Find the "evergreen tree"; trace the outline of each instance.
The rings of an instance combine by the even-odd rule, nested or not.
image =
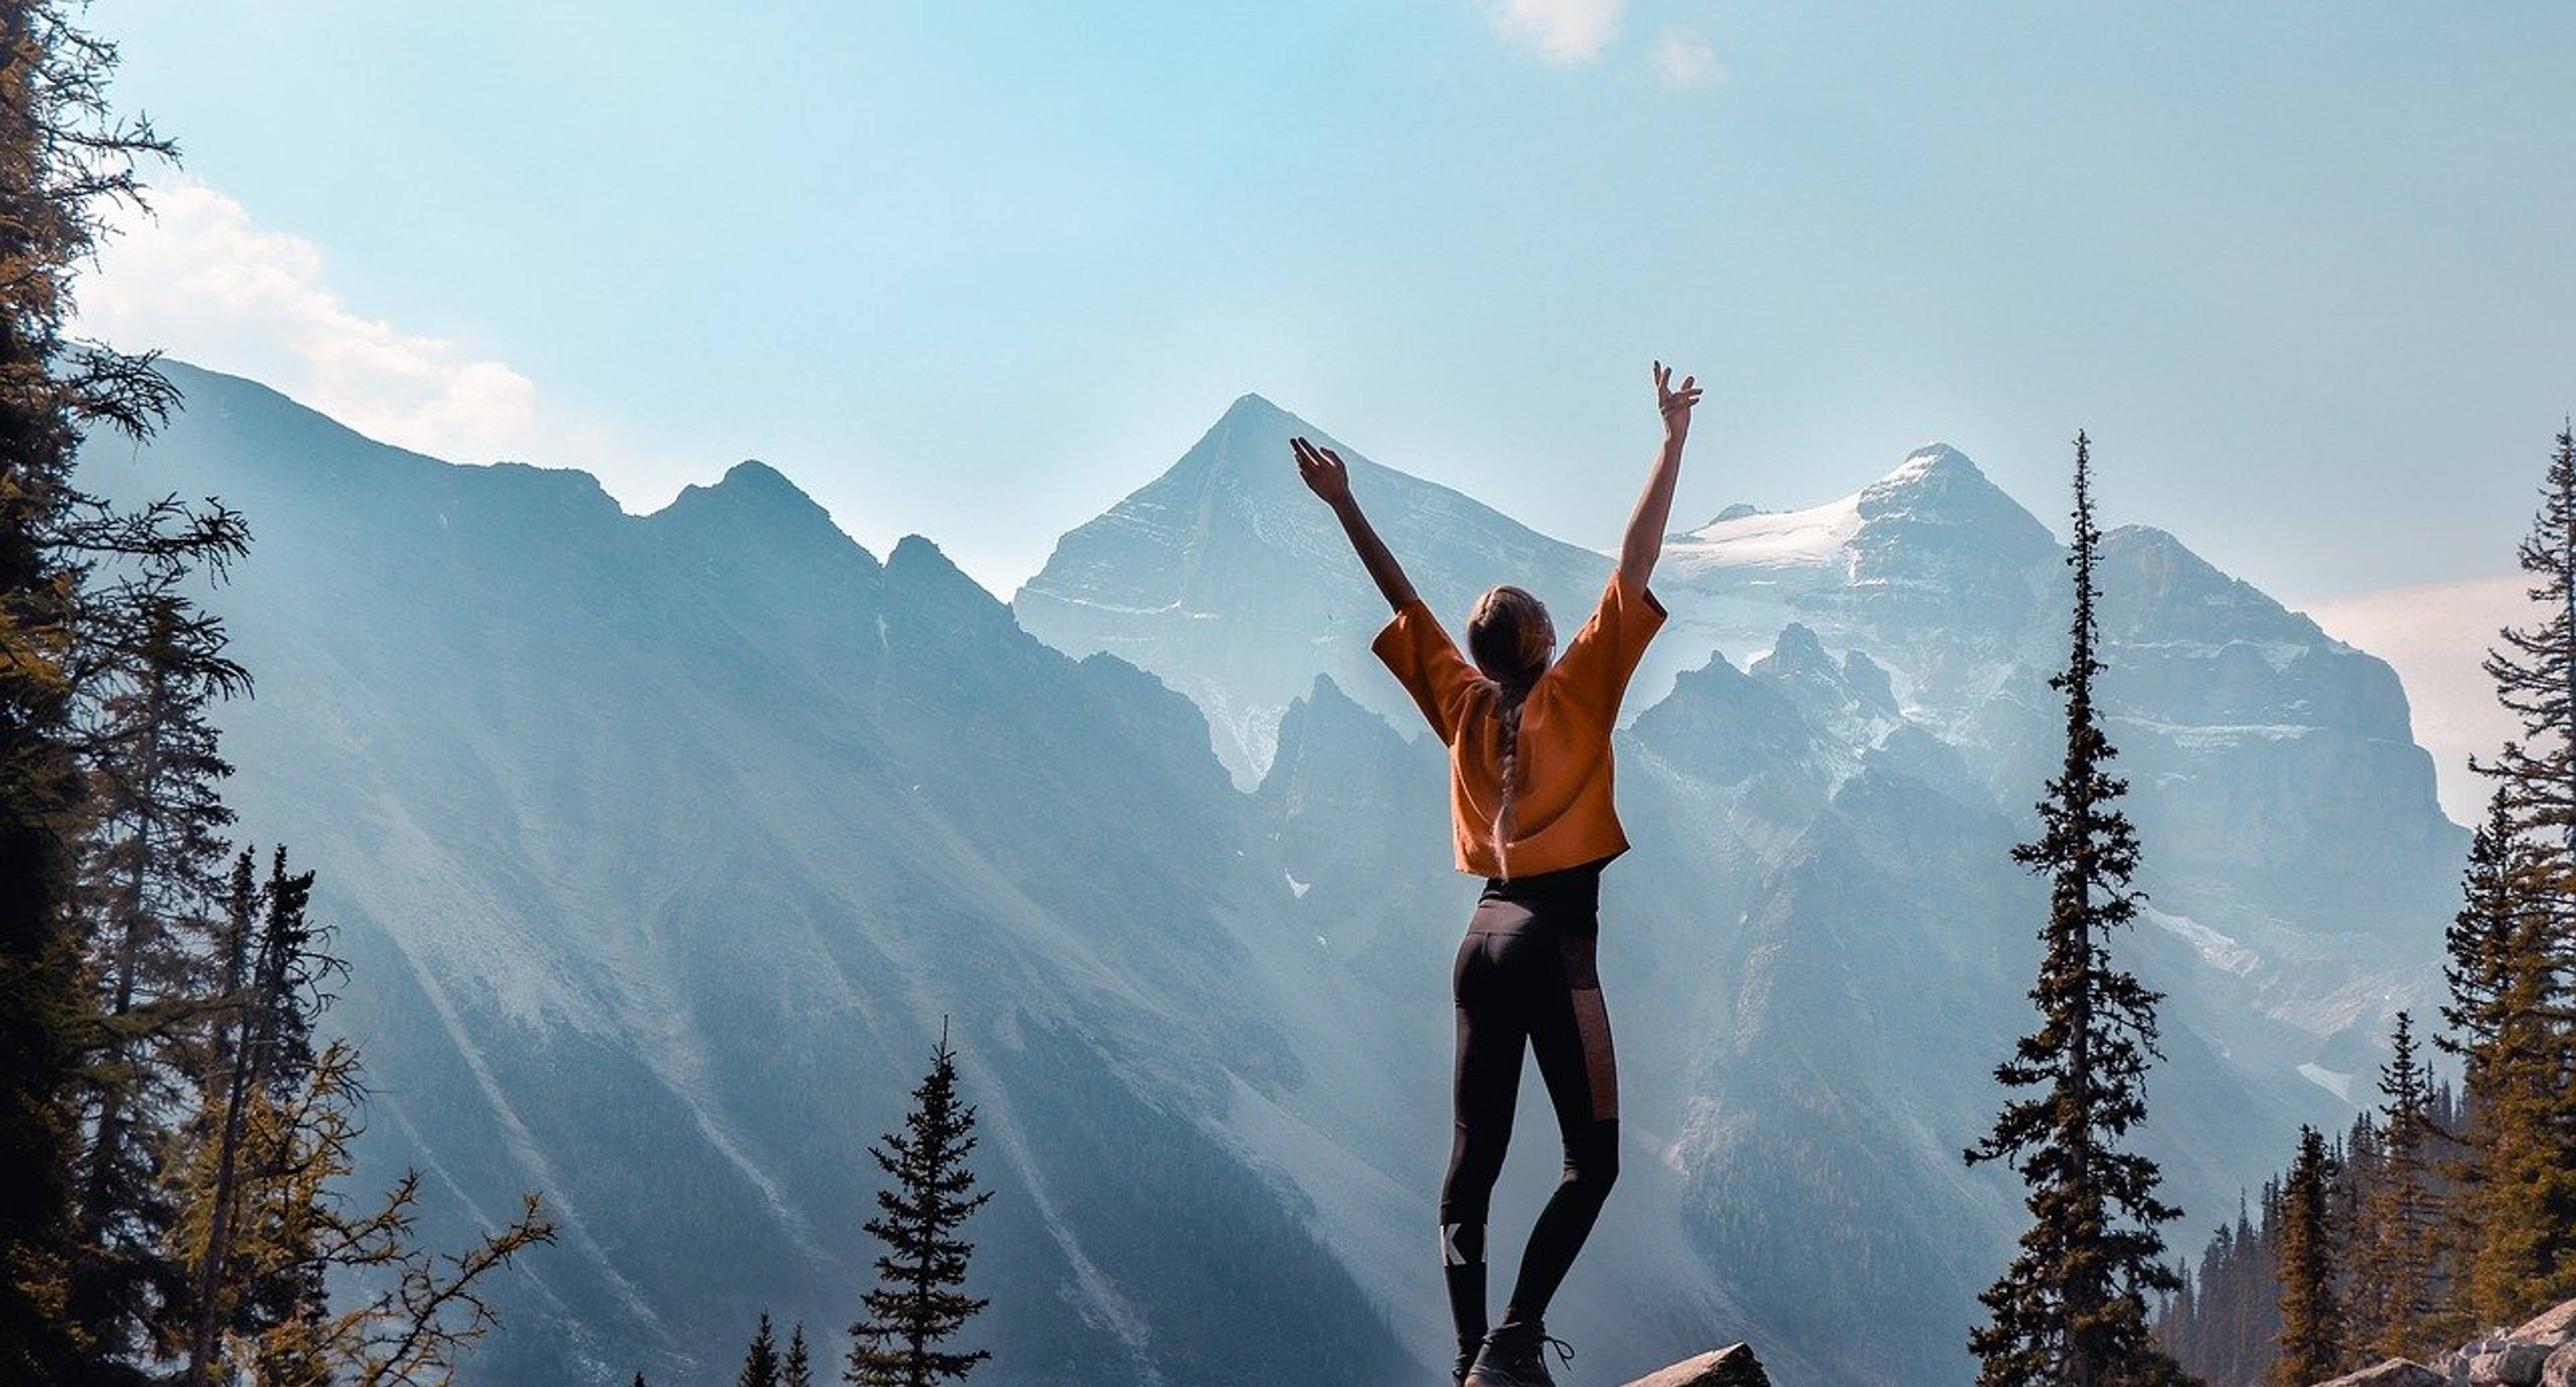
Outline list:
[[[2433,1097],[2408,1012],[2400,1011],[2392,1035],[2392,1059],[2380,1069],[2379,1092],[2383,1100],[2377,1111],[2382,1122],[2380,1167],[2369,1196],[2363,1225],[2369,1242],[2356,1250],[2356,1270],[2351,1282],[2357,1299],[2369,1304],[2367,1347],[2378,1357],[2413,1357],[2431,1348],[2426,1329],[2433,1312],[2437,1207],[2429,1169]],[[2361,1339],[2361,1316],[2355,1315],[2355,1339]]]
[[[2523,733],[2480,769],[2496,783],[2493,812],[2469,867],[2469,907],[2450,935],[2452,1007],[2475,1122],[2470,1137],[2461,1223],[2471,1233],[2460,1290],[2477,1320],[2506,1323],[2576,1293],[2576,434],[2561,428],[2532,528],[2517,554],[2532,583],[2528,594],[2549,615],[2532,627],[2507,627],[2484,663],[2501,703],[2520,722]]]
[[[2328,1283],[2341,1314],[2340,1357],[2346,1360],[2378,1334],[2377,1298],[2364,1279],[2369,1248],[2368,1218],[2383,1163],[2379,1131],[2369,1110],[2358,1111],[2342,1135],[2329,1141],[2327,1155]],[[2338,1373],[2359,1365],[2347,1362]]]
[[[2015,859],[2052,883],[2038,979],[2030,994],[2041,1023],[1994,1072],[2006,1088],[2040,1090],[2008,1101],[1988,1135],[1966,1153],[1969,1163],[2004,1160],[2024,1179],[2032,1221],[2003,1277],[1979,1297],[1991,1318],[1970,1334],[1970,1350],[1981,1360],[1980,1387],[2100,1387],[2166,1379],[2175,1369],[2149,1339],[2146,1295],[2178,1288],[2157,1226],[2179,1215],[2155,1195],[2161,1173],[2147,1158],[2122,1148],[2121,1140],[2146,1114],[2144,1075],[2157,1050],[2156,994],[2111,961],[2107,940],[2135,917],[2136,831],[2116,805],[2126,786],[2105,768],[2116,753],[2104,733],[2093,681],[2100,672],[2094,567],[2099,540],[2090,493],[2089,438],[2075,439],[2073,601],[2069,664],[2050,684],[2067,699],[2064,766],[2040,804],[2041,836],[2014,849]]]
[[[808,1351],[800,1322],[793,1327],[783,1367],[782,1380],[783,1387],[813,1387]]]
[[[90,809],[78,865],[90,956],[105,1024],[99,1049],[84,1072],[86,1147],[79,1204],[83,1253],[69,1312],[91,1341],[139,1360],[157,1285],[170,1275],[163,1245],[172,1213],[161,1159],[172,1143],[198,1033],[222,1002],[211,966],[218,927],[210,915],[223,899],[224,830],[233,818],[218,792],[230,769],[219,753],[210,705],[248,688],[247,674],[225,655],[222,625],[176,591],[185,571],[166,566],[115,585],[115,597],[137,639],[109,647],[107,689],[84,735]]]
[[[2469,1241],[2458,1211],[2467,1202],[2464,1173],[2471,1164],[2466,1136],[2476,1128],[2465,1096],[2446,1079],[2434,1084],[2428,1105],[2427,1182],[2430,1190],[2429,1307],[2423,1326],[2422,1341],[2431,1346],[2455,1345],[2473,1338],[2482,1327],[2468,1313],[2463,1285]]]
[[[80,1073],[106,1029],[86,974],[73,861],[89,790],[80,761],[80,716],[96,690],[97,646],[112,635],[96,621],[100,570],[220,561],[240,548],[238,517],[202,517],[172,504],[121,512],[79,489],[72,476],[80,439],[104,428],[142,437],[164,418],[174,395],[147,356],[127,356],[66,336],[78,268],[89,259],[111,210],[141,205],[138,161],[174,152],[145,122],[117,118],[106,97],[116,49],[75,26],[71,0],[0,0],[0,1381],[114,1381],[125,1346],[73,1310],[73,1281],[82,1274]]]
[[[2330,1190],[2335,1166],[2320,1132],[2303,1125],[2296,1157],[2283,1188],[2280,1246],[2280,1351],[2267,1378],[2274,1387],[2303,1387],[2339,1375],[2344,1354],[2343,1321],[2334,1286],[2334,1240],[2330,1212]]]
[[[520,1253],[554,1238],[532,1195],[517,1218],[458,1254],[439,1253],[416,1243],[420,1178],[407,1171],[377,1206],[354,1208],[341,1190],[352,1174],[363,1092],[357,1055],[345,1039],[313,1044],[330,980],[341,970],[306,917],[313,876],[289,873],[280,849],[264,884],[254,882],[248,851],[236,858],[223,968],[229,993],[239,998],[218,1031],[200,1112],[185,1130],[173,1255],[189,1272],[170,1327],[180,1351],[182,1385],[253,1382],[262,1387],[421,1387],[450,1380],[455,1362],[496,1320],[481,1288]],[[331,1304],[335,1281],[363,1292],[347,1306]]]
[[[2227,1370],[2210,1374],[2217,1381],[2250,1382],[2264,1374],[2275,1353],[2278,1328],[2277,1277],[2277,1187],[2268,1181],[2257,1206],[2263,1222],[2254,1223],[2241,1203],[2235,1260],[2229,1269],[2225,1342]]]
[[[2509,627],[2500,632],[2501,647],[2489,651],[2484,663],[2502,705],[2521,722],[2525,738],[2507,745],[2495,761],[2479,767],[2504,793],[2516,827],[2552,856],[2564,856],[2576,838],[2576,434],[2562,427],[2543,481],[2541,500],[2530,531],[2517,550],[2518,564],[2533,579],[2527,595],[2549,616],[2535,627]]]
[[[782,1366],[776,1349],[769,1315],[765,1312],[760,1315],[756,1332],[747,1350],[745,1361],[737,1380],[737,1387],[782,1387]]]
[[[870,1152],[896,1187],[878,1191],[879,1215],[864,1226],[887,1250],[875,1262],[878,1284],[863,1296],[865,1316],[849,1328],[854,1340],[844,1378],[857,1387],[933,1387],[943,1379],[963,1379],[989,1352],[948,1347],[964,1324],[988,1303],[961,1291],[973,1246],[959,1235],[964,1220],[990,1198],[990,1191],[979,1192],[965,1160],[974,1148],[975,1109],[958,1101],[955,1061],[944,1026],[929,1073],[915,1091],[904,1131],[887,1134]]]
[[[262,1228],[262,1177],[269,1167],[288,1164],[275,1107],[306,1087],[315,1061],[310,1035],[323,981],[338,963],[320,952],[305,914],[314,877],[288,874],[283,848],[276,850],[265,886],[255,881],[250,850],[237,855],[231,881],[223,967],[225,991],[236,1000],[213,1041],[208,1090],[192,1129],[178,1250],[186,1270],[186,1294],[173,1318],[183,1346],[182,1384],[199,1387],[217,1378],[225,1333],[255,1336],[269,1327],[271,1302],[298,1299],[302,1287],[280,1287],[275,1278],[305,1260],[299,1247],[268,1256],[256,1239]]]
[[[2440,1010],[2449,1033],[2436,1036],[2436,1046],[2463,1059],[2463,1081],[2472,1095],[2493,1091],[2505,1078],[2498,1067],[2518,985],[2514,967],[2532,915],[2535,880],[2532,857],[2516,831],[2510,792],[2500,784],[2490,795],[2487,816],[2473,832],[2462,884],[2463,903],[2445,932],[2445,980],[2450,999]]]
[[[2191,1295],[2172,1298],[2158,1327],[2161,1337],[2189,1378],[2220,1384],[2249,1383],[2265,1379],[2278,1355],[2280,1324],[2279,1242],[2283,1220],[2280,1182],[2267,1180],[2260,1201],[2261,1219],[2241,1201],[2238,1219],[2216,1227],[2190,1280]]]

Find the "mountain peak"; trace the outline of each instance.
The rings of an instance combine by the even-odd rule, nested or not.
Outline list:
[[[1257,392],[1247,392],[1238,396],[1226,409],[1220,419],[1220,423],[1244,419],[1278,417],[1295,418],[1290,413]]]
[[[1069,654],[1109,650],[1154,672],[1207,709],[1219,756],[1248,788],[1270,756],[1283,710],[1308,693],[1318,669],[1331,672],[1342,692],[1401,726],[1411,726],[1415,712],[1366,651],[1385,611],[1326,508],[1306,493],[1290,454],[1289,439],[1301,434],[1339,449],[1384,535],[1435,610],[1458,611],[1498,579],[1518,582],[1561,611],[1588,610],[1610,568],[1606,557],[1541,534],[1453,489],[1388,468],[1258,394],[1244,394],[1175,463],[1106,512],[1060,537],[1045,566],[1018,589],[1013,606],[1026,630]],[[1326,630],[1358,638],[1317,639]]]
[[[887,561],[888,570],[931,577],[946,582],[946,575],[954,574],[957,578],[967,578],[932,540],[916,532],[902,536],[890,552]]]
[[[889,611],[895,614],[899,626],[927,621],[921,629],[943,633],[936,639],[952,640],[959,631],[972,631],[1004,640],[1024,639],[1008,608],[988,590],[952,562],[934,542],[918,534],[906,534],[890,550],[883,569]]]
[[[734,465],[714,484],[689,484],[657,514],[686,514],[700,510],[715,510],[729,515],[758,514],[819,520],[828,527],[829,514],[805,492],[777,470],[760,461],[747,459]]]
[[[1870,490],[1907,486],[1918,486],[1936,482],[1989,484],[1982,471],[1966,454],[1946,443],[1934,442],[1911,451],[1898,466],[1873,485]]]
[[[1815,633],[1803,623],[1792,621],[1784,626],[1770,654],[1757,664],[1754,672],[1759,676],[1773,678],[1820,674],[1830,677],[1835,671],[1835,666]]]
[[[1954,546],[1970,535],[2008,568],[2055,553],[2056,543],[2046,526],[1994,483],[1962,451],[1937,442],[1912,451],[1898,467],[1854,497],[1863,524],[1864,548]]]
[[[758,459],[744,459],[729,469],[715,486],[718,490],[735,489],[750,494],[757,494],[811,503],[811,498],[784,475]]]
[[[795,556],[797,564],[818,560],[837,564],[852,555],[872,570],[876,560],[835,524],[826,510],[781,473],[754,459],[735,464],[712,485],[692,484],[646,520],[655,529],[693,547],[734,556],[729,564],[748,555]]]

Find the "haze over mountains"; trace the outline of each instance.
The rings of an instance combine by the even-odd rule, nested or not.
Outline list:
[[[917,538],[871,556],[774,470],[749,462],[650,516],[626,516],[587,475],[519,466],[459,467],[372,443],[251,383],[174,366],[190,404],[157,443],[90,456],[102,488],[218,494],[250,515],[257,548],[216,600],[260,689],[226,718],[244,834],[291,845],[358,965],[339,1015],[368,1049],[375,1160],[420,1159],[459,1220],[538,1187],[564,1214],[565,1244],[518,1278],[478,1377],[498,1383],[719,1382],[762,1308],[828,1338],[851,1317],[866,1268],[867,1142],[894,1121],[943,1015],[954,1018],[997,1196],[976,1226],[986,1384],[1396,1383],[1435,1377],[1445,1329],[1429,1229],[1447,1126],[1448,963],[1473,884],[1448,871],[1440,758],[1365,647],[1385,609],[1285,460],[1288,434],[1322,432],[1249,395],[1172,466],[1063,544],[1007,608]],[[1629,1158],[1600,1235],[1551,1322],[1607,1381],[1730,1337],[1752,1337],[1782,1382],[1965,1382],[1964,1329],[2018,1222],[2015,1190],[1958,1159],[1997,1101],[1987,1072],[2022,1025],[2041,893],[2006,860],[2053,759],[2065,578],[2051,531],[1952,449],[1930,448],[1854,496],[1786,515],[1736,511],[1676,540],[1654,584],[1674,613],[1634,691],[1618,754],[1633,853],[1608,876],[1603,974],[1619,1029]],[[2459,851],[2393,674],[2154,530],[2114,533],[2103,573],[2110,697],[2154,908],[2129,957],[2171,999],[2148,1148],[2165,1162],[2186,1246],[2277,1164],[2296,1123],[2348,1118],[2390,1011],[2427,1001]],[[1344,450],[1372,515],[1444,619],[1494,580],[1530,585],[1566,619],[1596,595],[1609,560]],[[1555,1164],[1545,1110],[1532,1100],[1498,1206],[1497,1242],[1516,1240]]]

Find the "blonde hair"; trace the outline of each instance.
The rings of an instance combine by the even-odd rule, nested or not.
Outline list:
[[[1544,604],[1532,594],[1516,586],[1500,585],[1486,591],[1471,610],[1466,631],[1470,655],[1494,688],[1501,729],[1501,791],[1492,825],[1499,875],[1508,877],[1508,844],[1515,829],[1513,802],[1518,776],[1518,743],[1523,701],[1547,668],[1554,649],[1554,631]]]

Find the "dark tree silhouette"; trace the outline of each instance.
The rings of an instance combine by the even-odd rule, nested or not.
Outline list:
[[[2336,1250],[2329,1200],[2334,1171],[2323,1136],[2312,1127],[2302,1126],[2295,1160],[2283,1185],[2279,1261],[2281,1331],[2278,1340],[2280,1350],[2267,1379],[2275,1387],[2306,1387],[2339,1374],[2343,1357],[2343,1316],[2335,1290]]]
[[[2015,860],[2052,882],[2038,980],[2030,993],[2041,1023],[1994,1072],[2007,1089],[2039,1091],[2008,1100],[1988,1135],[1965,1154],[1969,1164],[2004,1160],[2024,1179],[2032,1221],[2003,1277],[1979,1296],[1990,1317],[1969,1336],[1984,1387],[2099,1387],[2174,1380],[2179,1372],[2149,1335],[2147,1294],[2179,1290],[2181,1277],[2165,1263],[2160,1224],[2179,1215],[2155,1195],[2161,1172],[2120,1141],[2146,1114],[2144,1076],[2157,1051],[2156,994],[2112,963],[2107,940],[2135,917],[2136,831],[2116,805],[2126,786],[2105,768],[2116,752],[2103,732],[2094,686],[2098,674],[2095,563],[2100,535],[2094,519],[2088,437],[2075,439],[2072,569],[2074,602],[2068,666],[2050,682],[2066,700],[2065,762],[2040,803],[2041,836],[2014,849]]]
[[[782,1387],[812,1387],[811,1370],[807,1346],[800,1322],[793,1327],[783,1366]]]
[[[451,1381],[457,1359],[496,1322],[489,1282],[521,1253],[554,1239],[535,1196],[525,1196],[519,1217],[458,1252],[441,1252],[418,1243],[420,1176],[406,1170],[378,1204],[354,1204],[341,1188],[352,1174],[363,1096],[358,1056],[347,1040],[314,1041],[340,963],[322,950],[323,932],[305,919],[314,876],[290,873],[280,849],[263,884],[254,880],[249,851],[237,857],[223,964],[229,1005],[216,1032],[199,1111],[187,1125],[175,1185],[182,1207],[175,1235],[186,1275],[166,1333],[179,1352],[181,1387],[215,1383],[336,1384],[340,1387],[425,1387]],[[346,1304],[332,1303],[333,1286],[345,1286]]]
[[[144,436],[165,417],[174,393],[146,356],[125,355],[67,337],[75,280],[115,207],[141,205],[140,162],[175,152],[146,122],[117,117],[106,95],[117,52],[71,22],[81,6],[71,0],[0,1],[0,1173],[0,1380],[110,1382],[125,1376],[120,1336],[67,1311],[87,1253],[78,1208],[82,1069],[106,1032],[97,997],[86,982],[73,859],[88,794],[79,748],[83,708],[98,699],[99,649],[126,634],[101,617],[106,592],[131,573],[222,562],[240,549],[239,517],[166,504],[122,512],[79,489],[72,477],[78,443],[93,430]]]
[[[203,1103],[190,1135],[194,1156],[182,1178],[187,1249],[185,1298],[180,1303],[185,1387],[202,1387],[221,1371],[220,1348],[226,1332],[257,1336],[318,1288],[296,1272],[309,1261],[309,1246],[262,1247],[260,1234],[270,1231],[255,1194],[276,1157],[277,1140],[261,1120],[302,1087],[313,1066],[312,1025],[326,998],[321,989],[340,963],[322,951],[306,915],[314,874],[290,874],[280,847],[264,884],[255,881],[248,849],[236,856],[231,883],[223,969],[224,991],[234,999],[214,1037]]]
[[[2563,427],[2555,441],[2532,528],[2517,552],[2533,599],[2548,615],[2533,627],[2506,627],[2484,663],[2502,705],[2521,722],[2522,735],[2477,769],[2495,780],[2494,805],[2469,866],[2467,907],[2450,934],[2451,1021],[2475,1120],[2464,1170],[2462,1224],[2470,1233],[2462,1282],[2465,1309],[2477,1322],[2506,1323],[2576,1294],[2576,434]]]
[[[865,1223],[865,1231],[887,1246],[875,1262],[878,1284],[863,1295],[864,1317],[850,1327],[854,1340],[844,1378],[857,1387],[933,1387],[943,1379],[962,1379],[990,1353],[949,1347],[966,1322],[988,1303],[962,1291],[972,1245],[959,1236],[963,1221],[990,1198],[990,1192],[977,1192],[966,1158],[974,1148],[975,1109],[958,1101],[955,1059],[944,1025],[930,1071],[912,1095],[914,1101],[903,1131],[888,1134],[870,1152],[895,1186],[878,1192],[879,1215]]]
[[[737,1379],[737,1387],[782,1387],[782,1365],[776,1348],[770,1317],[765,1311],[760,1315],[756,1332],[747,1349],[744,1363]]]
[[[220,755],[211,705],[248,688],[248,675],[226,655],[223,626],[180,592],[186,570],[167,565],[119,581],[99,604],[122,634],[97,654],[103,672],[91,682],[105,690],[82,719],[83,761],[89,789],[85,830],[79,842],[78,883],[89,964],[105,1026],[82,1079],[82,1112],[87,1141],[79,1176],[80,1262],[67,1312],[89,1340],[132,1362],[144,1358],[154,1309],[171,1270],[166,1250],[172,1213],[162,1160],[173,1145],[206,1021],[225,1004],[213,968],[231,812],[219,795],[230,768]]]
[[[2376,1177],[2365,1196],[2362,1246],[2354,1248],[2351,1285],[2357,1297],[2367,1299],[2371,1350],[2381,1357],[2411,1357],[2431,1350],[2439,1208],[2431,1170],[2434,1096],[2408,1012],[2399,1012],[2391,1038],[2393,1055],[2380,1074],[2380,1161]]]

